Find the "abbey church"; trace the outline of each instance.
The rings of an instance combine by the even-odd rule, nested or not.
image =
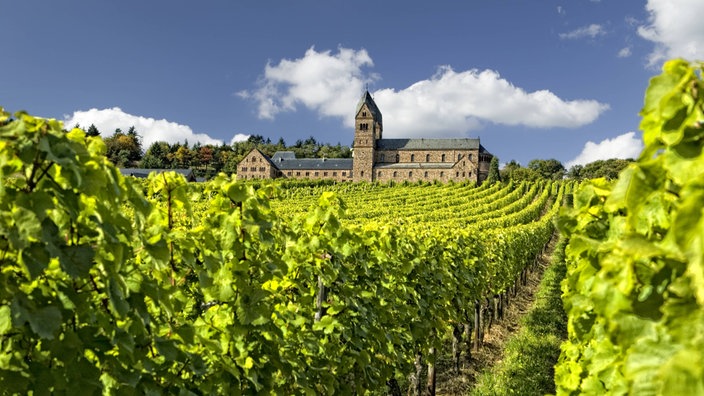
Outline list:
[[[238,177],[245,179],[282,178],[309,179],[333,179],[339,181],[378,181],[382,182],[395,181],[399,182],[408,181],[472,181],[480,183],[486,179],[492,155],[481,145],[479,139],[464,138],[454,139],[382,139],[383,126],[382,115],[368,90],[362,97],[356,108],[355,115],[355,128],[352,159],[296,158],[294,153],[288,151],[276,152],[271,158],[255,148],[238,165]]]

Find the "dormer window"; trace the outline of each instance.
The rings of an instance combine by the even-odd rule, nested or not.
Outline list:
[[[366,117],[367,115],[367,114],[364,110],[362,113],[362,117]]]

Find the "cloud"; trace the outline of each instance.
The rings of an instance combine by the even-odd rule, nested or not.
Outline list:
[[[158,120],[126,113],[118,107],[107,109],[92,109],[85,111],[75,111],[72,116],[64,115],[64,123],[68,128],[78,124],[85,130],[92,124],[96,126],[103,137],[112,136],[117,128],[125,132],[133,125],[137,132],[142,138],[142,145],[145,150],[155,141],[165,141],[169,143],[183,142],[187,139],[190,144],[198,142],[205,144],[221,145],[223,141],[214,139],[203,133],[194,133],[190,127],[165,120]]]
[[[655,43],[655,48],[650,54],[648,60],[650,66],[656,66],[667,59],[681,57],[690,60],[704,60],[704,25],[700,19],[704,12],[704,3],[700,0],[648,0],[646,8],[650,14],[649,24],[638,27],[638,34],[645,39]]]
[[[643,142],[637,137],[635,132],[628,132],[611,139],[606,139],[597,144],[589,140],[585,145],[581,153],[575,158],[564,165],[568,169],[575,165],[582,165],[599,160],[605,160],[615,158],[625,159],[638,157],[643,148]]]
[[[618,52],[617,56],[620,58],[626,58],[631,56],[632,52],[632,51],[631,47],[624,47]]]
[[[238,142],[242,142],[247,141],[250,137],[251,135],[244,134],[238,133],[231,139],[230,143],[231,145]]]
[[[566,33],[560,33],[559,36],[562,39],[574,39],[591,38],[593,39],[597,37],[602,36],[606,34],[606,30],[601,25],[597,24],[590,24],[592,25],[585,26]]]
[[[375,80],[374,75],[364,75],[361,68],[374,65],[372,60],[365,49],[357,51],[340,47],[334,54],[329,51],[318,52],[311,46],[302,58],[292,60],[284,59],[274,65],[268,62],[257,90],[237,92],[240,97],[255,100],[258,104],[258,116],[264,119],[272,119],[279,113],[285,111],[293,111],[299,104],[319,112],[322,116],[334,116],[350,118],[350,103],[355,103],[361,95],[365,84]]]
[[[548,90],[528,92],[513,85],[493,70],[473,70],[456,72],[448,66],[443,66],[432,78],[418,82],[403,90],[383,89],[375,92],[374,99],[385,114],[385,129],[401,136],[453,135],[460,136],[469,131],[477,129],[485,122],[514,126],[524,126],[538,128],[565,127],[577,127],[593,122],[609,106],[592,100],[564,101]]]
[[[456,72],[449,66],[441,66],[431,78],[416,82],[405,89],[384,88],[375,91],[372,95],[384,114],[384,137],[399,137],[434,136],[439,137],[466,136],[468,132],[480,128],[486,123],[544,128],[559,127],[578,127],[592,122],[610,106],[592,100],[564,100],[547,90],[528,92],[515,86],[492,70],[471,70]],[[241,91],[240,97],[256,101],[260,118],[274,118],[278,112],[296,111],[299,106],[318,112],[322,116],[340,118],[346,126],[353,126],[354,121],[351,112],[361,96],[365,82],[378,80],[378,76],[365,74],[361,68],[374,65],[365,50],[356,51],[340,47],[335,55],[329,51],[317,52],[311,47],[301,59],[283,60],[276,65],[267,64],[264,75],[255,91]]]

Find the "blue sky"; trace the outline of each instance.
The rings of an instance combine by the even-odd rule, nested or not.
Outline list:
[[[665,59],[681,56],[692,60],[704,58],[704,25],[696,18],[704,13],[703,0],[565,0],[383,1],[370,3],[335,0],[261,1],[105,1],[0,0],[3,55],[0,65],[0,106],[11,112],[23,110],[39,116],[64,120],[70,126],[95,124],[104,136],[134,125],[147,145],[155,140],[221,143],[255,134],[292,143],[311,136],[322,142],[352,144],[354,107],[367,86],[384,115],[384,137],[480,137],[483,145],[503,162],[555,158],[568,166],[603,158],[636,156],[640,149],[639,114],[646,85]]]

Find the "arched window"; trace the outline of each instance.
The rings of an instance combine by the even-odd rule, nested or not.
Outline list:
[[[428,162],[430,161],[430,154],[426,154],[425,161]]]
[[[441,157],[441,162],[445,162],[446,155],[444,154],[442,154]]]
[[[408,177],[411,178],[413,174],[413,172],[411,171],[409,171]]]
[[[364,171],[361,171],[361,172],[360,176],[363,177],[364,177]]]
[[[397,173],[395,170],[393,173],[393,177],[396,178],[397,177]]]
[[[469,153],[468,158],[471,162],[473,160],[473,156],[474,155],[470,154]]]
[[[395,160],[397,163],[400,162],[400,155],[397,153],[395,157]]]
[[[410,161],[413,162],[414,162],[415,155],[413,154],[411,154]]]
[[[379,178],[381,178],[382,174],[382,172],[380,171],[378,171],[377,176]]]
[[[427,178],[428,176],[428,171],[425,171],[424,173],[424,177]]]
[[[441,171],[440,173],[440,177],[443,177],[444,175],[444,171]]]
[[[457,159],[458,161],[461,160],[462,156],[462,154],[458,154],[458,158]]]

